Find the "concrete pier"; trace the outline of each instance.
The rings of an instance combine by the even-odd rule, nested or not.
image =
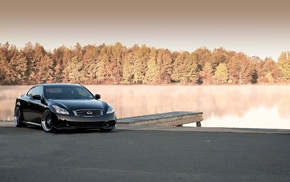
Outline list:
[[[184,124],[192,123],[196,123],[196,127],[201,127],[201,122],[203,119],[203,112],[190,112],[179,111],[175,112],[172,112],[156,114],[139,116],[118,119],[118,120],[117,124],[145,126],[169,126],[176,127],[181,126]]]

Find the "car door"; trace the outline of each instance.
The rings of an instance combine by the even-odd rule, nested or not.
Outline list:
[[[45,107],[43,103],[42,104],[43,92],[43,88],[40,86],[36,86],[28,92],[27,96],[29,97],[27,101],[27,105],[25,111],[23,111],[24,116],[26,121],[27,121],[39,124],[41,123],[42,114]]]
[[[30,122],[32,117],[31,116],[31,111],[29,107],[30,106],[31,98],[33,94],[33,92],[35,88],[36,87],[32,87],[25,95],[23,98],[22,102],[21,103],[21,104],[23,115],[24,120]]]

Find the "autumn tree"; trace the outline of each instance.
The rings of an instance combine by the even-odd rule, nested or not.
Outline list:
[[[70,59],[70,51],[67,47],[63,46],[61,46],[53,51],[50,56],[53,61],[53,69],[54,74],[52,80],[52,82],[62,82],[62,81],[64,78],[63,71],[66,66],[68,65],[65,63],[69,61],[65,61]]]
[[[21,62],[17,59],[19,55],[16,54],[12,57],[7,58],[9,59],[8,64],[5,65],[5,67],[6,67],[4,71],[6,72],[5,74],[5,78],[4,82],[7,84],[15,84],[21,81],[22,77],[21,76],[21,67],[19,67],[19,65]],[[24,64],[24,68],[26,67]],[[11,51],[11,50],[12,49],[8,50]]]
[[[219,84],[223,84],[227,83],[229,78],[228,69],[226,63],[220,63],[216,68],[216,70],[214,74],[214,78],[215,82],[213,83]]]
[[[105,46],[102,46],[100,53],[97,60],[96,67],[96,79],[98,84],[103,84],[107,82],[108,80],[108,74],[109,74],[107,70],[111,68],[109,66],[108,64],[110,57],[108,54],[108,47],[104,45]]]
[[[99,47],[91,45],[88,45],[83,48],[84,52],[83,59],[82,57],[83,61],[84,67],[83,65],[83,70],[85,70],[84,81],[83,83],[86,84],[90,84],[99,82],[97,80],[98,63],[98,59],[97,59],[100,53],[100,51]]]
[[[7,75],[12,78],[12,76],[14,77],[13,80],[18,84],[23,85],[27,84],[28,80],[27,71],[27,60],[25,54],[22,52],[20,52],[17,56],[12,59],[9,65],[10,67],[10,75]]]
[[[190,54],[189,52],[185,51],[178,55],[176,59],[173,64],[173,70],[171,75],[171,79],[176,82],[184,83],[184,84],[188,83],[192,83],[194,84],[196,83],[198,78],[197,69],[197,62],[195,58],[194,54]]]
[[[51,82],[54,74],[53,69],[53,60],[48,55],[44,48],[44,47],[37,43],[36,43],[34,47],[34,53],[32,59],[32,64],[34,68],[32,70],[32,74],[36,83],[40,83]]]
[[[222,48],[214,49],[212,53],[212,57],[211,62],[213,70],[214,69],[221,63],[225,63],[227,64],[232,56],[236,53],[232,51],[228,51],[221,47]]]
[[[82,83],[85,79],[83,75],[84,75],[83,67],[83,63],[80,61],[75,57],[73,57],[70,63],[64,70],[64,72],[68,75],[66,75],[68,79],[68,82],[73,83]]]
[[[277,66],[277,65],[273,59],[271,58],[265,58],[265,60],[264,61],[260,59],[260,60],[257,61],[258,81],[260,83],[274,84],[275,80],[279,80],[280,71]]]
[[[167,49],[158,49],[157,54],[156,62],[157,66],[157,81],[158,83],[162,83],[166,84],[171,83],[170,76],[172,73],[172,64],[173,62],[170,51]]]
[[[158,83],[158,69],[156,61],[157,51],[155,48],[151,48],[149,57],[147,63],[147,67],[145,75],[144,82],[146,84],[151,83],[155,84]]]
[[[113,47],[112,45],[111,53],[112,55],[110,61],[111,66],[110,67],[111,74],[110,74],[114,83],[118,83],[117,84],[121,82],[123,73],[122,65],[123,63],[123,59],[126,52],[126,47],[125,47],[119,42],[117,42]]]
[[[35,63],[34,56],[35,49],[32,43],[28,42],[24,47],[22,50],[26,58],[27,62],[27,71],[26,69],[28,79],[27,80],[27,84],[32,84],[36,83],[35,79],[36,75],[35,68],[36,70],[35,65],[36,67]]]
[[[134,84],[142,84],[145,77],[147,62],[147,61],[149,57],[149,48],[148,48],[144,45],[138,49],[137,54],[135,54],[134,60],[133,65],[134,63],[133,70],[133,80],[132,80]]]
[[[133,83],[134,73],[134,63],[137,51],[139,50],[139,46],[138,45],[134,45],[133,47],[128,49],[123,61],[123,67],[122,73],[123,71],[122,83],[125,84],[129,84]]]
[[[70,54],[66,55],[70,57],[66,57],[67,60],[63,60],[65,64],[65,66],[63,72],[65,82],[77,83],[81,83],[85,80],[84,75],[85,75],[85,71],[83,69],[83,63],[82,59],[83,55],[83,50],[80,44],[78,42],[74,47]],[[68,51],[67,53],[69,53]]]
[[[284,81],[288,83],[290,80],[290,60],[289,56],[290,56],[289,52],[282,52],[278,59],[278,66],[281,72],[281,76],[283,80]]]
[[[210,62],[206,62],[202,70],[200,70],[199,75],[200,81],[201,79],[203,84],[207,84],[208,85],[212,83],[213,74],[214,70],[212,67],[212,64]]]
[[[227,65],[228,67],[230,83],[235,84],[247,84],[252,83],[253,79],[253,75],[255,71],[255,68],[253,63],[251,63],[249,59],[245,54],[241,53],[238,53],[233,56],[232,56]]]
[[[187,65],[188,65],[186,69],[185,79],[187,83],[191,83],[196,84],[198,80],[197,63],[197,61],[195,55],[191,53],[187,58],[186,61]]]
[[[194,55],[197,62],[197,72],[199,73],[199,77],[198,81],[201,85],[204,81],[204,77],[203,76],[205,75],[203,71],[204,69],[205,63],[209,62],[210,64],[212,61],[212,54],[210,50],[204,47],[203,47],[196,49],[192,54]]]
[[[8,50],[10,45],[7,43],[5,44],[0,44],[0,84],[7,84],[7,82],[6,78],[8,79],[6,75],[10,71],[8,67],[7,66],[9,63],[7,58]]]
[[[108,82],[106,82],[107,80],[107,74],[105,62],[101,60],[107,60],[106,59],[106,55],[102,55],[105,56],[100,60],[97,60],[97,62],[95,68],[96,69],[95,72],[95,79],[93,79],[97,81],[95,82],[93,83],[100,84],[104,84]]]

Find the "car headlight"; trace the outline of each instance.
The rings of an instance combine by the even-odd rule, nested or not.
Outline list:
[[[69,112],[67,110],[56,105],[52,105],[52,106],[57,114],[68,115],[69,115]]]
[[[114,113],[114,110],[112,106],[108,104],[108,106],[107,113],[105,114],[109,114]]]

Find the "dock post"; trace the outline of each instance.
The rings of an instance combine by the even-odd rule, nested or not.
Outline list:
[[[197,122],[196,123],[196,127],[201,127],[201,122],[199,121]]]

